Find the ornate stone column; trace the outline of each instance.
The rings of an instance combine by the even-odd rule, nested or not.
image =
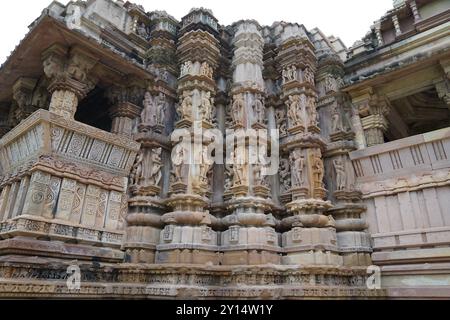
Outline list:
[[[290,193],[292,201],[286,205],[289,216],[282,221],[283,228],[290,230],[282,234],[284,251],[283,264],[331,265],[342,265],[342,260],[338,252],[335,222],[330,216],[325,216],[324,212],[332,207],[330,201],[325,201],[326,193],[323,182],[325,171],[322,156],[326,146],[324,140],[320,137],[319,120],[318,112],[316,108],[317,96],[315,84],[315,73],[317,69],[317,63],[314,46],[309,40],[303,27],[295,24],[286,24],[281,32],[278,60],[283,80],[282,85],[282,98],[285,102],[287,108],[288,128],[288,135],[282,146],[289,154],[289,164],[291,175],[291,184]]]
[[[58,44],[55,44],[46,50],[42,55],[45,75],[51,80],[48,89],[52,96],[49,109],[50,112],[57,114],[67,119],[73,119],[79,102],[82,99],[95,87],[96,81],[95,77],[90,74],[90,72],[96,64],[96,58],[85,51],[77,47],[72,48],[69,53],[66,48]]]
[[[109,110],[109,114],[112,120],[111,132],[117,134],[131,138],[133,130],[136,125],[136,119],[140,117],[142,109],[141,105],[146,87],[145,81],[127,78],[122,79],[122,83],[126,83],[126,86],[113,86],[107,89],[106,96],[109,101],[111,106]]]
[[[387,100],[374,94],[371,88],[368,88],[358,92],[351,92],[352,102],[357,109],[361,120],[361,124],[363,128],[367,147],[384,143],[384,133],[388,127],[388,122],[386,117],[389,111],[389,105]]]
[[[173,211],[166,214],[161,217],[165,227],[161,234],[156,260],[157,263],[186,263],[203,264],[207,263],[218,264],[219,260],[217,234],[211,227],[213,217],[207,209],[211,192],[212,159],[210,145],[213,140],[204,131],[213,128],[212,119],[212,112],[216,87],[214,76],[220,54],[218,41],[216,37],[218,24],[211,12],[203,9],[196,9],[182,19],[182,26],[179,39],[178,52],[181,69],[178,85],[179,104],[177,110],[179,120],[176,124],[176,129],[172,135],[173,148],[172,155],[173,172],[171,178],[169,198],[165,203]]]
[[[134,137],[142,146],[132,170],[129,185],[129,191],[130,195],[126,237],[123,247],[127,253],[127,260],[134,263],[155,263],[157,247],[160,243],[161,231],[164,227],[162,217],[168,210],[165,202],[168,196],[171,160],[171,146],[169,136],[173,129],[173,122],[175,111],[175,102],[177,98],[176,85],[177,62],[175,57],[177,30],[179,26],[175,19],[163,12],[154,12],[149,15],[151,20],[150,35],[151,48],[146,54],[147,69],[154,75],[155,80],[148,83],[139,102],[142,106],[138,131]]]
[[[232,66],[234,72],[231,92],[232,102],[229,110],[230,120],[227,126],[227,140],[228,188],[227,193],[231,194],[227,206],[231,214],[223,218],[223,223],[228,229],[222,233],[223,265],[250,265],[271,263],[276,264],[280,263],[278,235],[275,231],[275,222],[272,215],[268,214],[273,206],[269,184],[267,152],[270,147],[267,128],[267,120],[265,104],[265,87],[262,75],[264,41],[261,28],[256,21],[247,20],[238,22],[233,25],[234,33],[233,43],[234,51]]]
[[[334,207],[327,211],[336,220],[337,242],[345,266],[363,266],[371,264],[371,242],[370,235],[366,232],[367,224],[360,214],[366,211],[366,207],[363,203],[361,192],[355,189],[355,175],[348,153],[357,149],[352,119],[352,106],[340,88],[343,84],[344,68],[342,61],[337,56],[328,53],[319,57],[319,67],[316,80],[319,96],[319,102],[318,106],[321,119],[322,136],[327,140],[327,147],[324,154],[325,162],[325,180],[329,190],[329,198],[333,203]]]

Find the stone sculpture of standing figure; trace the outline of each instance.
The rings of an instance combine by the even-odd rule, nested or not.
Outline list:
[[[344,162],[338,159],[335,159],[333,162],[334,167],[336,174],[336,178],[337,190],[340,191],[345,190],[346,186],[346,172]]]

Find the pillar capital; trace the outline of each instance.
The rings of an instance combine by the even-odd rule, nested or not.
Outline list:
[[[49,111],[73,120],[79,100],[83,99],[95,86],[97,79],[90,74],[98,60],[91,54],[79,47],[75,47],[70,50],[59,44],[55,44],[42,53],[42,58],[45,74],[50,80],[49,90],[52,95]]]
[[[37,79],[29,78],[22,77],[17,80],[13,86],[13,97],[17,104],[17,108],[14,115],[15,119],[19,122],[27,117],[34,112],[37,108],[32,105],[33,96],[33,92],[35,88],[37,83]]]

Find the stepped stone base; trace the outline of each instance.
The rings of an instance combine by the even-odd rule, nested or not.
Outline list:
[[[66,283],[68,277],[67,268],[72,264],[58,259],[36,258],[29,258],[21,256],[0,257],[0,297],[25,298],[67,298],[92,299],[106,298],[177,299],[185,298],[194,299],[302,299],[315,298],[338,299],[382,299],[386,293],[382,290],[369,290],[366,286],[366,268],[303,267],[295,266],[276,267],[271,265],[261,266],[206,266],[190,265],[178,266],[167,264],[161,265],[129,264],[106,264],[79,262],[81,286],[79,290],[69,290]]]

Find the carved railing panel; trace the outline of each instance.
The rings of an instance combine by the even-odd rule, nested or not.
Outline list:
[[[126,179],[135,159],[139,144],[126,138],[108,133],[72,120],[68,120],[44,110],[39,110],[32,115],[0,140],[0,160],[3,170],[3,175],[0,184],[1,191],[0,204],[0,238],[7,238],[19,235],[46,236],[58,240],[75,240],[81,243],[110,245],[118,247],[121,243],[123,232],[123,217],[127,208]]]
[[[374,243],[374,260],[402,260],[421,259],[411,254],[388,253],[394,249],[414,249],[433,248],[447,246],[450,241],[450,169],[450,128],[419,135],[350,153],[357,178],[358,186],[361,190],[368,208],[367,218]],[[432,253],[437,257],[442,256],[444,249],[440,248],[438,252]],[[424,260],[429,256],[422,253]]]

